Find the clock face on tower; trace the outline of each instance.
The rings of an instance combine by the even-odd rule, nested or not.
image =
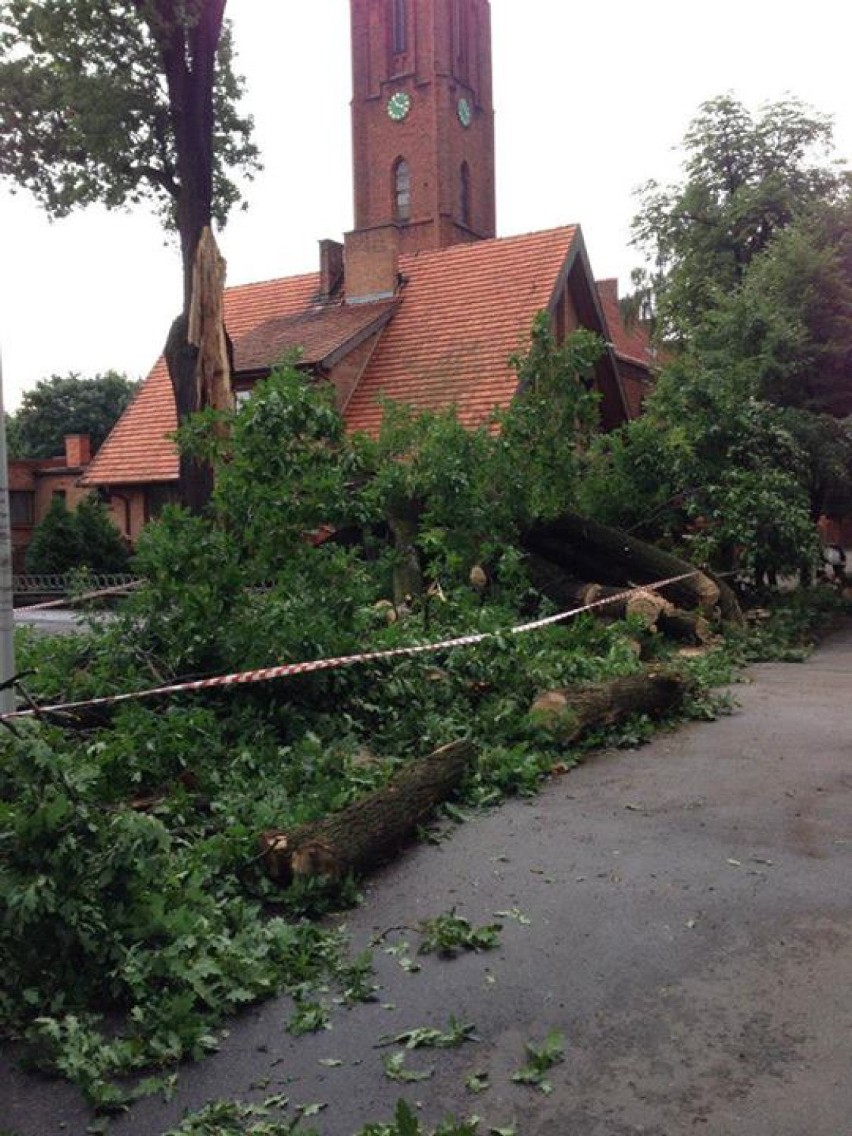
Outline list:
[[[472,119],[472,108],[468,99],[463,97],[458,100],[457,109],[458,118],[462,126],[467,128],[471,125]]]
[[[405,92],[395,92],[389,99],[387,105],[387,112],[390,118],[396,122],[401,122],[407,117],[410,111],[412,103],[411,96]]]

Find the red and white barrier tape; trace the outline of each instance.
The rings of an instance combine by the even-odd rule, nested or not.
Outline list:
[[[541,629],[595,609],[624,600],[637,591],[655,591],[698,575],[697,570],[650,584],[635,586],[610,597],[512,628],[505,632],[482,632],[431,643],[296,663],[291,663],[197,680],[180,682],[139,691],[20,710],[0,715],[0,722],[46,714],[68,712],[94,706],[104,706],[172,694],[192,692],[230,686],[245,685],[350,666],[470,646],[499,638],[504,634],[518,635]]]
[[[101,598],[125,592],[141,586],[144,581],[136,580],[127,583],[89,592],[71,596],[66,596],[56,600],[46,601],[35,604],[18,607],[14,609],[14,613],[30,612],[62,607],[70,607],[77,603],[93,599]]]

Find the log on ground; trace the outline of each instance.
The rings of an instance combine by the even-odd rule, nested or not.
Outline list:
[[[658,719],[679,709],[692,688],[691,681],[680,675],[664,671],[647,671],[584,687],[556,689],[541,695],[532,706],[530,713],[534,720],[547,728],[554,738],[564,745],[575,744],[591,731],[616,726],[639,714]]]
[[[269,877],[284,888],[298,877],[324,876],[335,882],[351,874],[363,875],[374,869],[415,836],[417,829],[432,816],[437,807],[451,798],[461,785],[472,763],[476,748],[470,740],[451,742],[428,755],[409,762],[394,774],[386,784],[335,814],[289,830],[269,830],[260,836],[260,845],[264,864]]]
[[[575,605],[597,604],[592,613],[604,619],[624,619],[630,616],[638,616],[649,629],[658,629],[667,636],[693,643],[706,643],[712,638],[710,623],[703,615],[677,608],[657,592],[638,588],[627,591],[624,587],[611,586],[601,583],[581,580],[569,575],[557,565],[542,557],[531,554],[527,556],[527,567],[533,584],[541,593],[561,606],[569,608]]]
[[[715,580],[682,559],[623,532],[577,514],[567,513],[554,520],[535,524],[523,534],[522,542],[525,549],[540,556],[581,577],[599,580],[603,583],[617,586],[626,583],[651,583],[661,579],[683,576],[687,577],[661,590],[666,597],[680,607],[689,608],[695,607],[710,613],[718,604],[723,609],[729,622],[742,623],[742,616],[735,598],[725,583]]]

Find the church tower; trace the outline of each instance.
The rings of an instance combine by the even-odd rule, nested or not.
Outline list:
[[[352,113],[354,168],[355,236],[376,246],[392,239],[401,253],[435,249],[495,236],[495,175],[490,18],[490,0],[351,0],[353,71]]]

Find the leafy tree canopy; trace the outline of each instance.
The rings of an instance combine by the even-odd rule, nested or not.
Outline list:
[[[777,404],[841,417],[852,414],[852,387],[848,381],[852,370],[852,196],[842,201],[815,207],[785,228],[751,264],[740,289],[721,300],[717,308],[709,312],[695,336],[697,349],[709,357],[737,359],[749,368],[757,394]]]
[[[63,454],[63,439],[66,434],[89,434],[94,452],[101,444],[134,395],[137,384],[120,373],[109,371],[91,378],[84,378],[75,373],[43,380],[33,389],[24,393],[19,410],[10,418],[9,449],[14,457],[29,458],[49,458]]]
[[[64,499],[56,497],[42,521],[36,528],[27,551],[26,564],[28,572],[35,574],[65,574],[77,569],[85,568],[96,574],[125,573],[129,566],[129,553],[118,531],[109,518],[105,509],[95,498],[84,498],[73,512],[67,509]]]
[[[755,115],[730,94],[703,104],[683,140],[684,178],[677,184],[665,186],[651,180],[641,191],[641,208],[633,223],[635,244],[643,250],[654,270],[638,280],[654,292],[662,333],[682,339],[727,295],[740,286],[751,263],[768,248],[777,234],[814,206],[839,199],[850,179],[832,160],[832,121],[793,98],[769,105]]]
[[[0,174],[30,191],[51,216],[63,217],[76,207],[98,202],[112,209],[151,201],[170,227],[178,223],[177,211],[183,190],[168,88],[163,76],[157,29],[178,29],[187,37],[198,17],[201,1],[166,3],[162,0],[120,0],[114,3],[86,0],[0,0],[0,104],[5,109],[0,122]],[[242,194],[229,170],[240,169],[250,175],[257,166],[257,150],[250,138],[252,119],[238,114],[237,105],[245,84],[234,72],[230,25],[224,24],[219,42],[214,91],[216,134],[213,158],[214,215],[221,225]]]

